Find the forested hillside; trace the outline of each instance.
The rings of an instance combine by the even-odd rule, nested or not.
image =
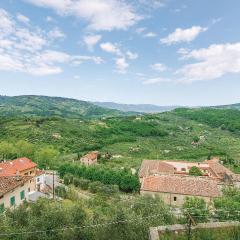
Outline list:
[[[0,96],[0,116],[43,116],[41,117],[58,116],[68,118],[94,118],[114,116],[119,116],[128,115],[128,113],[124,113],[117,110],[108,109],[97,106],[88,102],[74,99],[63,98],[59,97],[55,97],[39,96],[30,95],[26,96],[15,96],[17,97]]]
[[[215,110],[211,109],[197,110],[189,110],[181,109],[179,110],[153,115],[121,117],[115,117],[103,119],[87,120],[56,117],[5,117],[0,120],[0,154],[1,158],[10,159],[19,156],[27,156],[42,164],[41,166],[45,166],[50,160],[53,167],[56,163],[77,161],[84,153],[93,150],[99,150],[103,155],[108,154],[109,159],[101,159],[103,166],[120,169],[122,167],[139,169],[142,159],[168,159],[191,160],[197,161],[206,159],[215,156],[219,156],[228,164],[235,168],[236,172],[240,170],[236,163],[240,158],[240,138],[239,129],[238,112],[230,110]]]

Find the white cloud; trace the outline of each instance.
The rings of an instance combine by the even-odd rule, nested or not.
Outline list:
[[[14,31],[14,22],[11,17],[8,13],[8,12],[3,9],[0,9],[0,20],[1,18],[0,25],[0,35],[3,36],[3,35],[8,34]]]
[[[24,23],[27,24],[30,22],[30,19],[27,17],[19,13],[17,14],[17,18],[19,21]]]
[[[132,51],[127,51],[126,53],[127,57],[131,60],[134,60],[138,58],[138,54],[136,53],[130,52]]]
[[[119,58],[117,58],[116,61],[116,67],[118,72],[121,73],[126,73],[126,70],[129,66],[129,64],[127,63],[125,58],[123,57]]]
[[[157,8],[164,7],[166,3],[165,4],[166,0],[139,0],[139,3],[144,5],[148,8]]]
[[[223,44],[216,44],[209,46],[210,47],[191,51],[186,51],[182,53],[182,59],[193,59],[197,61],[196,63],[188,64],[184,66],[176,72],[181,75],[181,81],[188,82],[217,79],[223,76],[228,73],[240,73],[240,42],[229,44],[231,43]]]
[[[55,10],[58,14],[65,15],[73,15],[84,19],[89,23],[88,28],[95,30],[106,30],[121,29],[125,30],[139,21],[143,18],[136,14],[134,9],[127,1],[109,0],[55,0],[25,0],[28,2],[40,7],[50,8]]]
[[[105,43],[100,44],[101,49],[106,52],[115,54],[120,55],[122,54],[120,50],[116,45],[109,42],[105,42]]]
[[[157,36],[157,34],[153,32],[148,32],[144,34],[143,37],[148,38],[152,38]]]
[[[160,42],[164,44],[170,45],[181,42],[190,42],[194,40],[200,33],[207,31],[207,28],[206,28],[199,26],[193,26],[193,27],[186,29],[177,28],[174,32],[170,34],[165,38],[160,39]]]
[[[167,68],[164,64],[160,63],[156,63],[152,65],[151,64],[151,68],[156,71],[161,72],[168,70],[167,69]]]
[[[101,40],[102,36],[100,35],[86,35],[88,36],[84,36],[83,40],[86,45],[90,51],[92,51],[95,45]]]
[[[53,39],[65,38],[66,36],[59,28],[55,27],[54,29],[49,32],[49,37]]]
[[[152,85],[162,83],[169,83],[173,81],[170,79],[158,77],[159,78],[152,78],[148,79],[143,82],[144,85]]]
[[[31,26],[29,24],[25,27],[20,27],[18,23],[13,20],[9,13],[2,9],[0,9],[0,16],[2,21],[0,23],[0,71],[10,71],[21,72],[40,76],[52,74],[57,74],[63,72],[63,64],[73,65],[78,65],[84,62],[89,61],[99,64],[103,62],[102,58],[95,56],[91,56],[71,55],[67,53],[53,50],[51,48],[54,43],[54,38],[63,37],[63,34],[57,29],[49,33],[37,27]]]

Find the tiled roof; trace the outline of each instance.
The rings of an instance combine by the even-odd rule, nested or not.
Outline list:
[[[90,160],[94,160],[98,157],[99,153],[98,151],[92,151],[94,152],[90,152],[84,156],[82,157],[84,158],[88,158]]]
[[[173,174],[175,172],[174,167],[169,164],[162,161],[156,160],[143,160],[141,166],[139,173],[139,177],[149,176],[150,175],[158,173],[169,173]]]
[[[220,164],[218,159],[212,159],[214,160],[209,160],[205,161],[209,164],[209,167],[215,174],[216,175],[219,177],[223,177],[225,175],[223,174],[227,174],[231,176],[235,174],[232,171],[225,167],[221,164]]]
[[[28,176],[18,176],[20,177],[12,176],[0,176],[0,196],[3,195],[8,192],[23,184],[29,180],[33,178],[34,177]]]
[[[38,165],[30,160],[30,159],[23,157],[24,158],[20,158],[13,160],[0,163],[0,176],[13,176],[17,174],[17,171],[21,171],[36,167]]]
[[[212,197],[216,197],[220,196],[220,192],[217,185],[217,182],[214,180],[204,178],[196,177],[183,176],[169,175],[161,175],[159,176],[151,176],[143,178],[141,189],[141,191],[159,192],[168,193],[172,193],[186,195],[195,196]]]

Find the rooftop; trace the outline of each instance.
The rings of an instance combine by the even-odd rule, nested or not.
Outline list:
[[[29,159],[25,157],[21,158],[20,158],[13,160],[0,163],[0,176],[15,176],[19,170],[20,173],[21,171],[33,168],[37,166],[37,164],[33,162]]]
[[[18,176],[20,177],[14,176],[0,176],[0,196],[4,195],[4,194],[9,192],[19,186],[23,184],[33,178],[30,176]]]
[[[173,193],[178,194],[195,196],[210,197],[216,197],[220,196],[220,192],[218,188],[217,181],[199,177],[190,177],[174,175],[159,175],[157,176],[150,176],[143,178],[141,189],[141,191],[159,192],[168,193]]]

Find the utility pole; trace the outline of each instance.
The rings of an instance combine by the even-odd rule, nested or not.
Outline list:
[[[195,221],[194,220],[190,214],[188,213],[190,212],[187,212],[188,220],[188,227],[187,236],[188,238],[186,239],[191,240],[192,238],[192,225],[196,225]]]
[[[53,170],[53,200],[55,200],[55,174]]]

